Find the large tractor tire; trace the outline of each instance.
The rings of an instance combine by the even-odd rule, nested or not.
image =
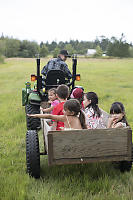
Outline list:
[[[26,139],[26,157],[27,171],[29,174],[31,176],[35,178],[40,178],[40,155],[39,144],[38,135],[36,130],[29,130],[28,132],[27,130]]]
[[[36,118],[28,117],[27,114],[40,114],[40,106],[37,105],[27,104],[25,107],[26,116],[27,130],[39,130],[41,127],[41,122],[39,118]]]

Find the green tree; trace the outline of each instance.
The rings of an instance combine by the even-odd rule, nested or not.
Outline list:
[[[61,48],[56,47],[53,52],[53,57],[55,58],[59,55],[60,49]]]
[[[48,49],[44,43],[40,49],[40,57],[46,57],[47,56],[49,52],[48,53]]]
[[[5,55],[6,47],[6,43],[5,39],[3,40],[4,39],[0,39],[0,53],[1,55]]]
[[[99,45],[96,47],[96,54],[95,52],[94,57],[101,57],[103,53],[103,52]]]
[[[69,53],[70,55],[74,54],[74,50],[71,44],[67,44],[66,43],[65,48]]]
[[[40,44],[40,48],[42,48],[44,44],[42,41]]]
[[[19,55],[21,57],[29,57],[28,44],[30,43],[26,40],[22,40],[24,41],[21,41]]]
[[[57,47],[57,43],[54,41],[52,41],[51,45],[50,43],[48,48],[49,52],[55,51],[53,50]]]
[[[133,58],[133,46],[132,46],[130,47],[129,48],[129,56]]]
[[[64,49],[65,45],[64,42],[60,41],[58,45],[59,50],[60,49]]]
[[[20,58],[21,57],[34,57],[35,55],[35,54],[39,53],[39,46],[36,42],[32,41],[32,42],[26,40],[22,40],[24,41],[21,41],[19,53]]]
[[[11,39],[7,38],[5,40],[5,47],[6,45],[5,50],[5,56],[8,57],[17,57],[19,53],[20,45],[20,41],[16,39],[10,38]]]
[[[102,50],[102,51],[106,51],[107,49],[107,47],[109,43],[109,39],[102,35],[101,37],[100,35],[100,46]]]
[[[120,39],[118,40],[117,38],[113,37],[112,37],[107,49],[107,55],[117,57],[129,57],[129,46],[130,46],[124,39],[124,35],[122,34]]]
[[[27,49],[29,53],[29,57],[35,57],[36,54],[39,53],[39,45],[37,44],[38,43],[33,41],[28,43],[28,48]]]

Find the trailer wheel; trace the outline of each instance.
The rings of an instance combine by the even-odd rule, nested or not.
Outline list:
[[[132,161],[120,161],[116,162],[112,162],[114,168],[117,169],[118,169],[122,172],[129,172],[131,170],[132,166]]]
[[[129,172],[131,170],[132,166],[132,161],[120,161],[119,164],[119,168],[121,172]]]
[[[120,161],[119,164],[119,168],[121,172],[125,172],[128,171],[129,172],[130,171],[132,167],[133,157],[133,144],[132,146],[132,157],[131,155],[132,160],[130,161]]]
[[[41,127],[41,122],[39,118],[36,118],[28,117],[27,114],[40,114],[40,106],[36,105],[28,104],[25,106],[26,120],[27,126],[27,130],[39,130]]]
[[[36,130],[29,130],[28,132],[27,130],[26,139],[26,157],[27,171],[29,174],[31,176],[35,178],[39,178],[40,176],[40,157],[39,142],[38,135]]]
[[[118,169],[122,172],[129,172],[130,171],[132,167],[133,157],[133,143],[132,145],[131,159],[131,161],[122,161],[114,162],[116,161],[112,162],[112,163],[115,169]]]
[[[130,171],[132,167],[133,157],[133,143],[132,145],[132,152],[131,161],[123,161],[113,162],[113,164],[114,168],[118,169],[122,172],[129,172]]]

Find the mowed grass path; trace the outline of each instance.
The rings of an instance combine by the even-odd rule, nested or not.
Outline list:
[[[101,163],[78,165],[56,166],[48,167],[47,161],[47,157],[41,157],[41,178],[38,180],[29,177],[26,173],[25,150],[25,136],[26,132],[25,115],[24,107],[21,106],[21,89],[23,88],[26,81],[30,81],[30,74],[36,73],[36,63],[35,59],[7,59],[5,64],[0,64],[0,200],[87,200],[128,200],[133,199],[133,170],[129,173],[120,174],[119,170],[115,170],[110,163]],[[133,100],[133,59],[114,59],[110,60],[86,59],[79,59],[78,64],[77,73],[81,73],[81,81],[76,83],[77,85],[81,85],[85,88],[85,92],[90,91],[95,91],[99,97],[99,106],[108,112],[112,102],[117,101],[121,101],[124,105],[126,109],[128,121],[133,129],[133,123],[132,119],[133,113]],[[40,148],[43,149],[42,133],[40,130],[39,134],[40,140]],[[41,66],[45,65],[48,59],[41,59]],[[71,60],[66,61],[71,69]]]

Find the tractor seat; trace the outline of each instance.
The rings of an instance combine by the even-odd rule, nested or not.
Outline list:
[[[45,89],[48,90],[51,88],[56,87],[57,87],[62,84],[65,84],[65,76],[63,71],[59,70],[50,70],[47,75],[46,77],[45,84]]]

